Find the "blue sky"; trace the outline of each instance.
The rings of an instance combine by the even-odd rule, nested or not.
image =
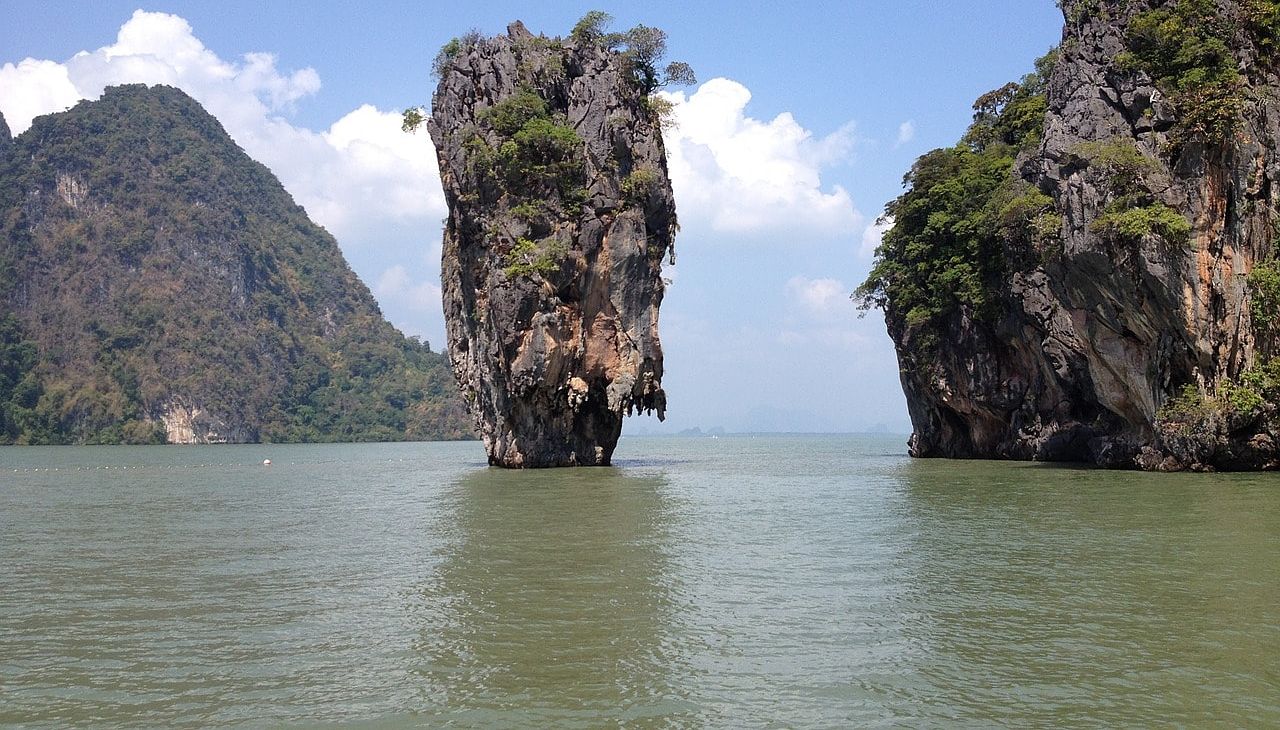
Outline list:
[[[587,9],[607,9],[620,30],[640,22],[668,30],[670,55],[694,66],[702,85],[675,90],[681,126],[667,137],[683,230],[661,321],[670,405],[667,424],[633,418],[629,432],[722,426],[730,430],[856,431],[882,424],[900,433],[910,430],[891,346],[877,314],[861,320],[847,296],[869,269],[875,221],[917,155],[955,142],[969,122],[972,99],[1029,71],[1033,60],[1059,41],[1062,17],[1052,0],[864,1],[796,4],[727,2],[565,3],[440,3],[126,2],[5,1],[0,32],[0,107],[15,129],[25,129],[32,114],[60,110],[110,84],[137,81],[179,85],[205,104],[249,153],[272,168],[311,216],[335,234],[352,264],[395,324],[440,346],[444,341],[438,294],[440,220],[445,214],[428,140],[403,138],[394,127],[394,111],[431,99],[430,61],[442,44],[472,27],[493,35],[518,17],[534,32],[564,34]]]

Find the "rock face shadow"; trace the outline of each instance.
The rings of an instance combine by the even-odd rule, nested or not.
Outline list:
[[[674,573],[669,563],[671,511],[663,478],[631,477],[613,469],[571,470],[485,470],[469,475],[454,486],[451,498],[455,531],[450,537],[438,568],[412,597],[411,609],[422,625],[413,650],[422,693],[433,719],[505,725],[535,721],[563,726],[585,718],[618,717],[676,720],[692,710],[684,695],[691,684],[677,637],[679,621]]]

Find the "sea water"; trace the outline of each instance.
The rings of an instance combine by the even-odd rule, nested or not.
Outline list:
[[[900,436],[733,436],[720,438],[623,438],[611,468],[514,472],[489,469],[477,443],[270,446],[9,448],[0,450],[0,722],[42,726],[267,726],[311,724],[531,727],[740,727],[1280,725],[1280,478],[1273,475],[1155,475],[1030,464],[909,459]]]

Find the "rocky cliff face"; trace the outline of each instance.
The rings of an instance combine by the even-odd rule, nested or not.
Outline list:
[[[657,312],[663,295],[662,261],[672,249],[676,222],[657,109],[623,55],[597,44],[533,36],[517,21],[503,37],[467,40],[442,59],[429,129],[437,149],[443,185],[450,211],[443,242],[442,280],[451,362],[493,465],[529,467],[609,464],[625,415],[635,410],[665,412]]]
[[[0,151],[2,151],[11,144],[12,140],[11,132],[3,115],[4,114],[0,114]]]
[[[1274,318],[1280,284],[1273,265],[1280,169],[1280,95],[1274,60],[1276,7],[1270,2],[1070,0],[1062,4],[1067,23],[1057,58],[1039,90],[1046,103],[1042,131],[1017,157],[1013,170],[1045,203],[1038,236],[1023,230],[998,242],[1001,265],[985,282],[995,302],[993,316],[961,304],[926,319],[904,310],[906,280],[876,279],[902,366],[902,378],[915,430],[911,443],[913,455],[1086,461],[1108,466],[1156,469],[1272,468],[1278,464]]]

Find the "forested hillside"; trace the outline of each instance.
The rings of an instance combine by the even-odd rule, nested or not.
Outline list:
[[[108,443],[381,440],[470,438],[471,429],[444,357],[386,323],[366,286],[351,271],[332,236],[311,221],[267,168],[249,158],[193,99],[173,87],[133,85],[108,89],[99,101],[81,103],[67,112],[40,117],[16,140],[0,129],[0,443]]]

